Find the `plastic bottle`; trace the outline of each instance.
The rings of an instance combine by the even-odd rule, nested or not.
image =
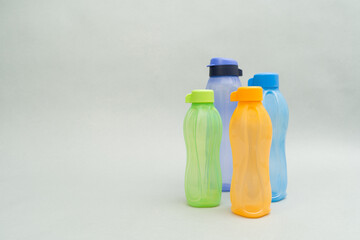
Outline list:
[[[263,104],[265,108],[270,116],[272,122],[273,132],[272,142],[270,154],[270,176],[272,192],[272,201],[274,202],[282,200],[286,197],[287,181],[287,173],[285,149],[285,139],[288,126],[289,113],[287,104],[284,97],[279,90],[279,85],[278,74],[274,73],[262,73],[254,75],[254,78],[249,79],[248,84],[250,86],[261,86],[263,89]]]
[[[231,150],[229,138],[229,125],[231,117],[236,107],[236,103],[230,101],[230,96],[231,92],[236,91],[241,85],[239,78],[242,74],[242,70],[238,69],[238,64],[235,60],[223,58],[212,58],[209,66],[210,68],[210,76],[206,88],[214,90],[215,97],[215,101],[214,105],[219,112],[222,119],[223,129],[222,140],[220,150],[220,162],[222,174],[222,191],[226,192],[230,191],[232,172],[233,171]]]
[[[221,174],[219,155],[222,132],[222,124],[220,115],[214,106],[214,94],[212,90],[193,90],[192,93],[187,95],[185,101],[192,104],[185,117],[184,124],[184,135],[187,152],[187,160],[185,176],[185,192],[188,204],[194,207],[213,207],[220,204],[222,187]]]
[[[232,212],[245,217],[253,218],[262,217],[270,212],[271,196],[271,189],[269,173],[269,157],[271,144],[272,132],[271,120],[269,116],[261,102],[262,98],[262,89],[259,87],[241,87],[236,92],[231,93],[231,101],[238,101],[238,105],[230,121],[230,139],[233,157],[233,174],[230,195]]]

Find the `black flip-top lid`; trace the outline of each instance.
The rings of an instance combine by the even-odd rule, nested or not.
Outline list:
[[[209,75],[212,76],[242,76],[242,70],[238,68],[238,65],[236,61],[232,59],[222,58],[212,58],[210,63],[211,64],[207,66],[210,67]]]

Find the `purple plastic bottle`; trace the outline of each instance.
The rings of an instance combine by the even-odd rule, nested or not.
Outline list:
[[[220,162],[222,178],[222,191],[226,192],[230,191],[233,168],[231,147],[229,137],[229,125],[231,117],[237,105],[237,102],[230,102],[230,97],[231,93],[237,90],[242,85],[238,76],[242,76],[242,70],[238,68],[238,64],[234,59],[220,58],[212,58],[209,66],[210,70],[210,78],[205,89],[213,89],[215,100],[214,105],[220,114],[223,124],[222,139],[220,149]]]

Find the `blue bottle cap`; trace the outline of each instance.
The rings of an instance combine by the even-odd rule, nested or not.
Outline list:
[[[222,58],[212,58],[209,65],[206,66],[209,67],[215,66],[228,65],[233,65],[238,66],[238,65],[237,61],[233,60],[234,59]]]
[[[279,86],[279,77],[277,73],[258,73],[260,74],[255,74],[254,77],[248,80],[248,86],[259,86],[263,88],[278,88]]]

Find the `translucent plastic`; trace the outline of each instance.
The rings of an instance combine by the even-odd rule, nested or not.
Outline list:
[[[213,103],[193,103],[186,115],[184,122],[184,134],[187,152],[187,160],[185,176],[185,192],[188,204],[195,207],[213,207],[220,204],[222,187],[221,174],[219,155],[222,131],[222,124],[220,116]]]
[[[271,189],[269,171],[269,160],[272,132],[271,122],[270,118],[261,102],[240,102],[239,103],[231,119],[230,126],[230,139],[233,157],[233,168],[234,168],[231,187],[230,196],[232,206],[231,207],[232,211],[236,214],[246,217],[254,218],[264,216],[270,212],[271,196]]]
[[[235,102],[230,102],[230,94],[238,89],[241,85],[239,77],[235,76],[218,76],[209,78],[206,88],[214,90],[215,100],[214,104],[216,108],[219,112],[223,123],[222,140],[220,148],[220,162],[222,174],[222,191],[226,192],[230,191],[231,180],[232,176],[233,169],[231,149],[229,138],[229,125],[231,117],[236,107],[237,103]]]
[[[283,96],[280,92],[278,88],[271,88],[267,89],[265,88],[263,92],[263,104],[267,111],[270,116],[272,122],[273,132],[272,142],[270,154],[270,176],[272,192],[272,201],[274,202],[282,200],[286,197],[287,179],[287,171],[285,151],[285,139],[288,126],[289,113],[287,104]]]

